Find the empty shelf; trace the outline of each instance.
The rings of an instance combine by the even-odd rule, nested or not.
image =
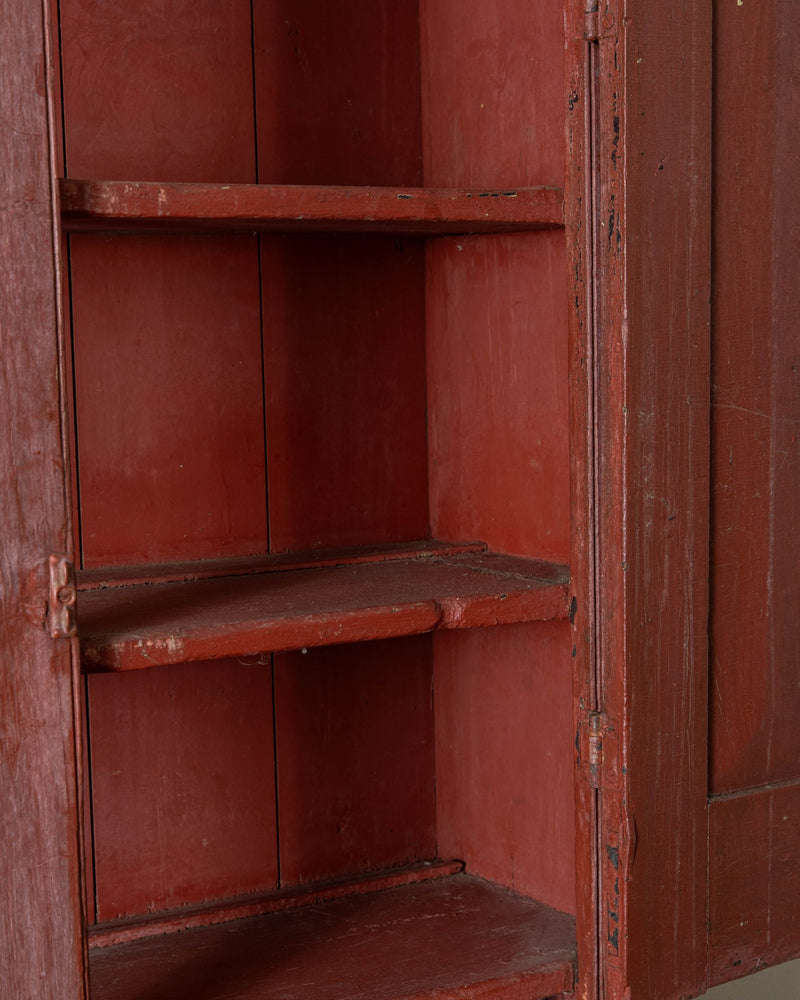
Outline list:
[[[117,671],[167,664],[252,655],[308,647],[411,635],[439,629],[461,629],[566,617],[568,571],[564,566],[485,552],[347,562],[186,581],[143,583],[80,591],[78,615],[84,669]]]
[[[318,1000],[372,1000],[486,998],[515,1000],[551,997],[573,988],[575,951],[573,918],[468,875],[456,875],[419,884],[181,933],[158,936],[91,952],[91,1000]]]

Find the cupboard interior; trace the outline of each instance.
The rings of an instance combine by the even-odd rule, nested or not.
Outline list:
[[[168,563],[192,564],[296,553],[299,559],[345,549],[482,540],[491,551],[563,564],[569,557],[566,264],[563,230],[419,237],[401,233],[136,233],[72,233],[63,241],[74,441],[75,550],[86,573]],[[374,875],[412,882],[456,858],[470,874],[568,914],[575,913],[571,637],[563,614],[548,620],[311,648],[85,677],[87,911],[96,945],[124,939],[102,929],[160,927],[174,911],[208,913],[232,900],[293,899]],[[64,177],[92,180],[458,188],[511,192],[515,187],[564,186],[563,27],[560,4],[458,0],[303,2],[219,0],[60,0],[58,10]],[[146,968],[154,939],[94,949],[96,970],[122,948],[120,962]],[[96,976],[92,996],[127,997],[116,973]],[[542,972],[536,996],[560,991]],[[414,995],[442,986],[433,970]],[[263,983],[241,996],[273,996]],[[159,996],[153,982],[131,996]],[[519,985],[507,969],[508,995]],[[417,909],[406,923],[425,924]]]

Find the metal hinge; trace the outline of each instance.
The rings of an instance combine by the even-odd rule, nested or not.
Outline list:
[[[52,638],[67,638],[77,635],[77,619],[76,615],[77,591],[74,566],[70,559],[63,555],[49,555],[49,592],[47,626]]]
[[[603,760],[603,739],[605,735],[611,728],[609,720],[605,713],[595,711],[588,713],[588,773],[590,787],[600,788]]]
[[[590,6],[590,9],[584,10],[584,40],[591,42],[599,41],[599,12],[598,8],[599,4],[595,3]]]

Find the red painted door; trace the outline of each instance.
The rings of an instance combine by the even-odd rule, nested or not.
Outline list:
[[[710,986],[793,957],[800,953],[800,758],[796,746],[800,717],[800,590],[797,579],[800,478],[800,218],[794,185],[800,154],[800,85],[797,72],[798,28],[792,3],[727,0],[686,4],[679,19],[666,2],[604,4],[576,27],[573,88],[576,185],[572,193],[575,250],[583,267],[576,285],[578,369],[575,425],[595,428],[578,457],[575,498],[586,505],[586,561],[573,560],[587,582],[577,604],[580,696],[598,712],[581,748],[598,767],[597,826],[580,810],[580,830],[597,846],[595,903],[582,899],[584,969],[596,960],[596,979],[582,978],[580,996],[668,999],[698,995]]]
[[[719,3],[715,7],[714,192],[713,212],[712,387],[712,493],[710,656],[710,909],[709,976],[712,983],[727,980],[789,958],[800,951],[800,762],[800,585],[797,571],[800,555],[800,206],[795,185],[800,159],[800,25],[795,4],[771,0],[757,4]]]

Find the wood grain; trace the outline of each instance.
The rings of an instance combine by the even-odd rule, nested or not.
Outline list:
[[[386,232],[421,235],[545,228],[563,226],[563,193],[556,187],[530,187],[503,191],[448,189],[225,184],[221,185],[65,180],[60,183],[60,206],[66,231],[308,231]]]
[[[570,990],[573,979],[573,928],[571,918],[463,874],[410,887],[326,903],[300,910],[96,951],[92,957],[93,1000],[188,1000],[202,990],[203,1000],[301,1000],[339,1000],[344,996],[358,1000],[386,1000],[403,997],[415,1000],[455,1000],[466,995],[476,1000],[540,1000]]]
[[[468,870],[571,914],[575,908],[574,814],[570,636],[567,622],[516,625],[464,633],[441,633],[434,636],[434,689],[436,732],[437,831],[440,854],[464,858]]]
[[[101,566],[264,552],[268,548],[264,446],[258,248],[253,237],[108,237],[84,235],[71,237],[72,298],[83,566]]]
[[[800,211],[795,193],[795,171],[800,149],[800,88],[794,68],[800,34],[787,4],[772,1],[744,11],[718,10],[715,23],[721,53],[715,103],[716,126],[713,367],[714,497],[714,553],[712,637],[712,793],[722,793],[800,777],[796,736],[800,723],[800,691],[797,684],[797,665],[800,660],[800,590],[796,569],[800,551],[798,501],[800,490],[800,297],[797,276],[800,253]],[[742,87],[742,77],[765,84]]]
[[[259,181],[278,184],[417,185],[421,183],[420,94],[418,0],[345,0],[333,6],[323,0],[309,0],[302,4],[265,0],[254,5],[254,48]]]
[[[563,185],[565,166],[564,141],[564,46],[563,7],[557,3],[529,3],[524,0],[497,0],[489,5],[481,0],[422,0],[420,7],[422,98],[422,142],[425,184],[433,186],[472,186]]]
[[[780,787],[764,789],[714,800],[710,809],[710,837],[709,984],[715,984],[741,977],[786,960],[800,953],[800,927],[797,920],[797,902],[800,891],[800,871],[797,864],[798,832],[800,825],[800,786],[794,783]]]
[[[708,616],[711,24],[709,4],[692,3],[677,18],[667,2],[611,3],[599,16],[594,86],[596,95],[593,272],[597,313],[594,322],[595,443],[592,468],[595,478],[595,644],[598,667],[598,707],[608,715],[599,798],[599,902],[600,994],[635,999],[697,995],[704,990],[706,953],[707,717]]]
[[[224,662],[196,663],[119,676],[95,676],[89,679],[89,697],[97,919],[102,921],[276,887],[278,879],[274,761],[272,723],[272,682],[270,666]]]
[[[64,0],[60,3],[66,159],[67,172],[73,176],[99,179],[228,182],[256,181],[256,147],[254,131],[254,92],[250,4],[249,0],[231,0],[222,5],[215,0],[176,0],[167,4],[154,0],[131,3],[124,0]]]
[[[0,48],[0,187],[0,357],[0,468],[3,472],[0,493],[0,604],[4,613],[0,636],[0,900],[0,989],[4,996],[48,1000],[77,999],[87,997],[82,929],[83,919],[78,778],[82,757],[76,743],[76,680],[70,640],[54,640],[44,631],[48,585],[46,566],[49,554],[69,552],[71,544],[59,391],[59,323],[57,299],[57,260],[48,105],[49,70],[44,32],[49,19],[40,4],[13,4],[3,11],[3,44]]]
[[[407,541],[429,536],[425,412],[424,247],[417,241],[381,237],[327,236],[261,237],[264,352],[271,552]]]
[[[438,538],[480,537],[496,550],[565,562],[569,559],[569,503],[566,272],[562,232],[443,239],[428,245],[427,264],[428,393],[429,463],[432,531]]]
[[[276,740],[281,877],[283,887],[436,858],[434,737],[432,692],[433,670],[430,636],[421,636],[283,654],[275,657]]]
[[[245,896],[228,898],[217,902],[180,907],[155,914],[105,922],[89,929],[90,948],[103,948],[168,933],[179,933],[191,928],[206,927],[254,916],[283,912],[300,907],[362,894],[386,890],[459,873],[464,867],[462,862],[433,860],[354,876],[347,876],[260,894],[251,893]]]
[[[512,622],[566,617],[566,575],[564,567],[490,554],[349,565],[179,583],[89,591],[81,594],[79,615],[83,658],[87,669],[123,670],[205,659],[250,656],[266,652],[416,634],[439,628],[471,628]]]

